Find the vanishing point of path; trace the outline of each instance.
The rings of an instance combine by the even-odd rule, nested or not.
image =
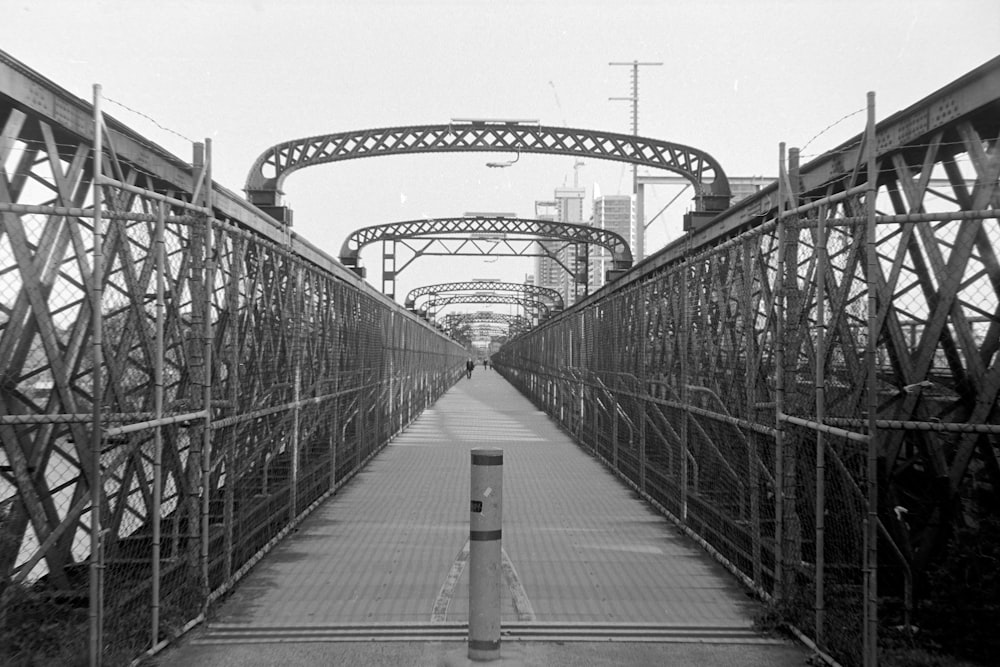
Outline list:
[[[503,509],[504,588],[501,661],[478,664],[555,666],[562,665],[803,665],[809,654],[805,648],[781,639],[759,635],[750,628],[755,604],[719,565],[646,504],[493,371],[478,366],[471,379],[463,379],[396,438],[365,469],[319,508],[257,565],[206,623],[153,660],[164,667],[210,665],[465,665],[469,584],[466,571],[471,448],[496,446],[504,450]]]

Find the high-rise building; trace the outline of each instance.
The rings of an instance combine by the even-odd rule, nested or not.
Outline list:
[[[547,255],[543,255],[535,257],[535,284],[546,288],[558,290],[560,276],[563,271],[556,260]],[[557,201],[535,201],[535,218],[540,220],[553,221],[558,221],[558,212]],[[549,242],[539,241],[539,252],[556,253],[558,246]]]
[[[556,189],[554,194],[555,202],[558,212],[557,220],[561,222],[580,224],[583,220],[583,202],[585,195],[585,188],[577,187],[562,187]]]
[[[581,270],[586,271],[587,267],[586,261],[581,262],[577,256],[577,244],[571,243],[560,243],[559,257],[563,265],[559,267],[559,278],[558,289],[562,295],[567,307],[575,302],[582,293],[578,295],[578,286],[576,277]],[[579,187],[561,187],[555,189],[554,196],[558,213],[557,221],[574,224],[583,224],[584,200],[586,192],[585,188]],[[568,272],[563,266],[569,269],[572,273]]]
[[[634,234],[632,222],[634,215],[634,201],[631,195],[608,195],[595,197],[593,204],[593,226],[616,233],[624,238],[628,242],[630,249],[634,247]],[[590,285],[592,290],[604,285],[607,271],[614,268],[612,255],[606,248],[598,247],[592,249],[590,255]]]

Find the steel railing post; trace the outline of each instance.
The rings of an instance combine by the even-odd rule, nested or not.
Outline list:
[[[102,604],[103,587],[100,557],[101,547],[101,519],[102,485],[101,460],[102,438],[102,403],[103,387],[102,370],[103,362],[103,248],[104,238],[102,212],[103,204],[101,176],[103,169],[103,133],[104,127],[101,106],[101,84],[94,84],[93,89],[94,135],[93,156],[93,268],[91,286],[92,335],[92,410],[90,488],[91,516],[89,583],[89,662],[92,667],[99,667],[101,659],[103,613]]]

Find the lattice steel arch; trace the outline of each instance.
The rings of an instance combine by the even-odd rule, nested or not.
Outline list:
[[[527,327],[531,326],[531,322],[522,316],[503,313],[499,313],[492,311],[479,311],[474,313],[454,313],[446,315],[443,319],[443,324],[446,328],[460,325],[466,323],[488,323],[507,324],[511,326],[520,325]]]
[[[386,244],[383,266],[383,292],[394,299],[394,277],[420,255],[550,256],[569,273],[574,272],[540,242],[536,247],[535,241],[549,241],[575,244],[583,248],[576,253],[581,256],[586,255],[588,245],[602,246],[612,253],[613,272],[622,273],[632,266],[632,252],[625,238],[613,232],[584,225],[533,219],[479,216],[446,218],[432,218],[374,225],[356,230],[344,240],[340,253],[340,261],[363,277],[364,271],[359,265],[359,253],[364,246],[380,241]],[[395,243],[409,239],[426,239],[426,245],[419,249],[411,248],[416,255],[401,266],[397,266]],[[586,284],[586,275],[575,276],[576,282]],[[429,250],[435,243],[441,247],[438,251]],[[514,247],[515,243],[526,246],[519,250]]]
[[[521,152],[606,159],[671,171],[690,180],[696,192],[696,211],[721,211],[728,207],[731,194],[727,177],[718,161],[704,151],[685,145],[652,138],[593,130],[504,122],[477,122],[406,126],[348,131],[295,139],[277,144],[264,151],[255,161],[248,175],[245,189],[248,200],[284,221],[288,221],[281,200],[283,180],[294,171],[310,166],[359,158],[386,155],[437,152]]]
[[[625,270],[631,267],[633,259],[630,247],[626,239],[614,232],[584,225],[544,220],[500,217],[470,216],[466,217],[434,218],[388,223],[361,228],[352,232],[344,242],[340,252],[340,261],[348,266],[356,266],[360,250],[365,246],[380,241],[431,237],[451,234],[474,240],[493,241],[499,235],[517,235],[542,240],[565,241],[605,247],[612,255],[614,269]],[[480,247],[474,254],[495,254]],[[485,235],[478,240],[473,234]]]
[[[433,315],[449,305],[462,304],[503,304],[518,305],[534,311],[539,318],[548,317],[551,311],[550,307],[543,300],[526,295],[522,296],[491,295],[483,294],[457,294],[432,300],[428,302],[425,309],[419,312]]]
[[[491,291],[514,292],[548,299],[554,309],[562,309],[564,305],[562,295],[556,290],[532,284],[495,281],[471,281],[467,282],[452,282],[421,286],[410,291],[405,298],[404,306],[409,309],[414,309],[416,300],[421,296],[454,292],[476,292]]]
[[[503,325],[507,327],[505,333],[508,338],[518,335],[532,328],[534,324],[525,316],[500,313],[492,311],[479,311],[474,313],[452,313],[445,316],[442,320],[442,325],[448,334],[454,337],[460,327],[467,325],[474,327],[485,327],[491,325],[498,327]]]

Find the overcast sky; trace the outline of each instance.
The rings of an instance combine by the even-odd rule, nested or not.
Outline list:
[[[253,159],[275,143],[304,136],[377,127],[448,122],[452,118],[526,118],[546,124],[631,133],[630,103],[608,99],[631,95],[630,69],[608,63],[637,60],[664,64],[639,69],[639,134],[698,147],[716,157],[729,176],[775,175],[779,142],[806,147],[806,155],[820,154],[864,129],[864,113],[838,120],[864,108],[867,90],[875,92],[879,120],[906,107],[1000,53],[1000,3],[996,0],[660,0],[653,2],[566,0],[543,2],[329,0],[0,0],[4,26],[0,48],[73,93],[89,100],[93,83],[101,83],[105,96],[148,117],[108,102],[104,110],[189,162],[191,140],[213,139],[215,180],[240,194]],[[285,202],[294,210],[296,231],[335,257],[350,231],[368,225],[429,217],[457,216],[467,211],[509,211],[533,218],[535,200],[551,199],[555,187],[574,184],[574,158],[523,154],[511,169],[488,169],[485,161],[515,157],[495,154],[393,156],[326,165],[296,172],[285,181]],[[397,299],[419,284],[484,277],[520,280],[532,269],[530,260],[424,258],[399,275]],[[576,172],[589,200],[596,185],[602,194],[630,193],[630,171],[620,163],[587,161]],[[647,248],[654,251],[681,234],[681,216],[693,204],[685,195],[650,227]],[[645,208],[651,217],[676,194],[677,187],[653,187]],[[368,256],[369,276],[379,275],[378,260]]]

